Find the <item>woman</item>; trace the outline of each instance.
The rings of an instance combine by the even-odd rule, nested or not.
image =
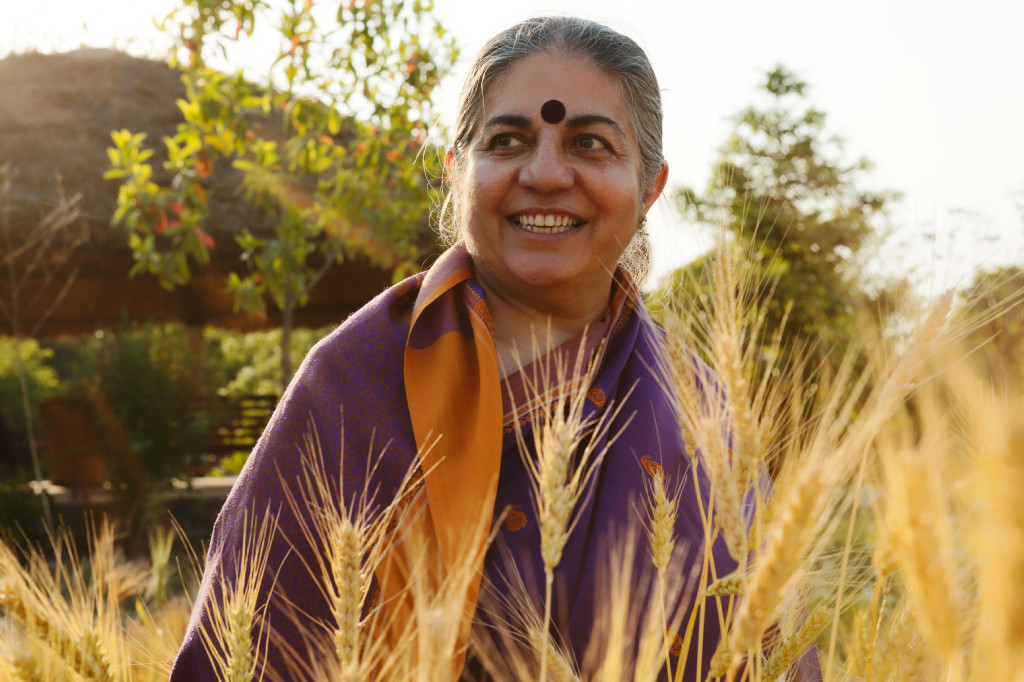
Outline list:
[[[469,565],[457,587],[465,597],[465,623],[454,636],[451,677],[462,671],[470,628],[500,632],[492,594],[518,579],[528,586],[545,584],[539,527],[520,448],[531,458],[530,432],[567,387],[534,387],[530,367],[555,356],[594,361],[595,372],[562,377],[568,386],[586,380],[585,420],[606,419],[597,439],[604,456],[576,509],[577,519],[552,579],[551,624],[578,666],[603,645],[595,623],[610,532],[628,526],[653,476],[663,476],[671,487],[696,475],[680,438],[672,402],[653,370],[664,362],[660,335],[639,301],[631,265],[645,260],[644,216],[662,192],[669,172],[661,150],[662,115],[658,85],[647,57],[632,40],[594,22],[571,18],[538,18],[503,31],[483,48],[463,88],[454,143],[445,157],[451,193],[445,207],[452,245],[428,271],[391,288],[354,315],[309,354],[239,478],[216,524],[196,610],[172,679],[210,679],[210,664],[200,636],[223,586],[237,580],[240,537],[253,508],[281,513],[261,594],[272,633],[266,640],[266,674],[287,679],[309,677],[310,643],[318,629],[332,631],[332,611],[311,570],[322,547],[310,539],[304,520],[313,514],[294,501],[304,475],[299,446],[313,432],[327,477],[342,478],[346,501],[368,491],[375,504],[400,497],[403,478],[410,469],[426,475],[411,490],[400,525],[413,529],[392,544],[404,547],[417,537],[436,560],[434,587]],[[685,579],[701,569],[705,537],[698,499],[689,491],[675,520],[676,549],[670,568],[680,587],[670,607],[693,604],[694,581]],[[414,577],[413,559],[374,565],[375,585],[395,627],[416,616],[403,596]],[[696,636],[687,659],[687,679],[706,669],[718,638],[717,620],[708,610],[699,651]],[[736,568],[722,546],[710,548],[720,576]],[[486,655],[471,652],[464,676],[484,675]],[[636,550],[635,568],[650,563],[645,550]],[[544,339],[558,350],[544,354],[535,339]],[[541,589],[531,599],[542,609]]]

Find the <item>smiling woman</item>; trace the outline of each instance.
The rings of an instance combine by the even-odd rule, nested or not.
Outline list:
[[[667,166],[663,161],[652,185],[643,186],[642,160],[626,102],[616,79],[587,58],[550,52],[519,60],[490,86],[481,117],[483,124],[462,147],[448,151],[448,163],[465,217],[463,237],[479,282],[488,296],[502,376],[511,372],[532,346],[531,337],[550,326],[552,340],[557,346],[599,319],[609,305],[613,276],[620,258],[639,230],[641,219],[660,194],[667,179]]]
[[[575,18],[538,18],[503,31],[483,48],[463,90],[455,139],[446,157],[451,194],[446,202],[450,248],[426,271],[392,287],[346,321],[309,354],[278,407],[217,520],[195,613],[174,670],[174,680],[217,680],[216,661],[230,661],[231,636],[216,634],[231,622],[237,585],[252,578],[240,549],[254,513],[279,513],[266,565],[274,568],[247,603],[258,669],[270,679],[455,679],[591,678],[615,668],[631,679],[703,679],[720,636],[719,613],[730,607],[704,595],[707,580],[737,570],[722,541],[708,542],[707,474],[702,458],[684,446],[674,397],[660,368],[668,366],[663,333],[648,318],[628,263],[631,251],[643,251],[643,217],[664,188],[668,170],[661,151],[662,117],[658,84],[646,56],[633,41],[599,24]],[[636,505],[652,489],[681,491],[677,508],[662,504],[659,571],[669,576],[653,594],[649,552],[613,541],[636,518]],[[697,394],[715,378],[695,357]]]

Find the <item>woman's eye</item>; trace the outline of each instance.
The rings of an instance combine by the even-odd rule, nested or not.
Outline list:
[[[525,143],[517,136],[513,134],[502,134],[496,136],[492,139],[491,146],[493,148],[513,148],[521,146]]]
[[[599,137],[587,135],[579,138],[578,143],[581,148],[588,150],[603,150],[608,148],[608,145]]]

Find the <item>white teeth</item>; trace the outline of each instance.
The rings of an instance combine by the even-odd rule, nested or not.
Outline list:
[[[545,234],[556,234],[567,231],[576,227],[579,225],[579,221],[564,215],[546,214],[537,214],[533,215],[524,214],[513,219],[518,225],[531,232]]]

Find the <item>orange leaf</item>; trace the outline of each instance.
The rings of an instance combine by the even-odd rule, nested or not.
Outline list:
[[[212,250],[215,246],[213,238],[204,230],[200,228],[195,228],[194,232],[196,236],[203,245],[208,249]]]
[[[170,202],[168,207],[178,215],[180,216],[184,212],[185,208],[183,204],[179,202]]]
[[[166,211],[160,210],[159,216],[155,230],[156,234],[161,235],[164,233],[168,225],[168,220],[167,216]]]
[[[198,176],[202,179],[208,178],[211,173],[211,168],[209,158],[205,152],[197,158],[196,168]]]

